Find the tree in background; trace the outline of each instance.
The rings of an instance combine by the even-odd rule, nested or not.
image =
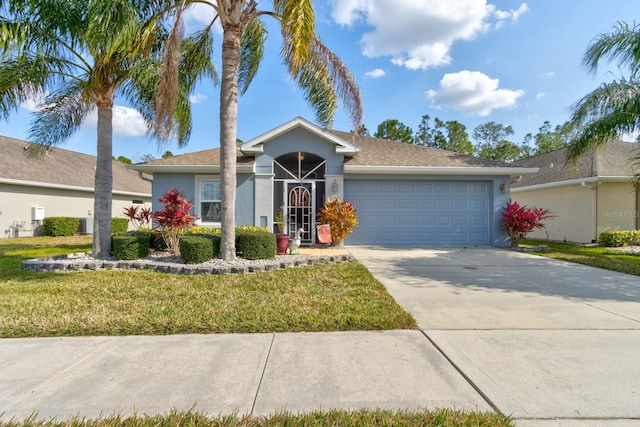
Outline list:
[[[601,146],[611,140],[619,139],[621,134],[640,131],[640,86],[638,76],[640,69],[640,24],[631,25],[621,22],[616,25],[610,33],[600,34],[589,46],[583,58],[583,64],[589,72],[596,73],[599,62],[605,59],[616,61],[619,68],[628,72],[629,76],[603,84],[577,102],[572,108],[571,123],[577,130],[569,145],[568,160],[576,160],[590,148]]]
[[[488,122],[475,128],[473,132],[473,137],[476,142],[476,149],[479,157],[490,159],[503,162],[510,162],[520,158],[520,147],[506,138],[514,134],[513,128],[510,125],[506,126],[493,122]]]
[[[388,119],[378,125],[377,130],[374,134],[374,137],[411,144],[413,143],[413,131],[412,129],[396,119]]]
[[[155,111],[153,93],[159,72],[161,45],[167,35],[156,15],[173,2],[156,0],[9,0],[0,2],[0,118],[8,119],[9,114],[37,94],[46,95],[29,131],[29,139],[43,146],[56,145],[63,142],[75,133],[90,112],[97,110],[97,153],[94,194],[94,222],[92,252],[96,258],[110,257],[111,247],[112,183],[112,109],[116,94],[122,95],[131,105],[138,109],[151,128]],[[172,137],[176,137],[180,144],[186,142],[191,129],[189,95],[195,81],[187,71],[177,84],[179,90],[176,99],[179,106],[166,120]],[[184,71],[193,67],[195,61],[185,61]]]
[[[121,155],[116,159],[114,159],[122,163],[127,165],[131,165],[132,164],[132,160],[126,157]]]
[[[168,151],[165,151],[161,157],[164,159],[171,157],[173,157],[174,156],[172,152],[167,150]]]
[[[215,17],[201,33],[211,34],[214,22],[218,21],[222,29],[220,109],[220,178],[222,213],[221,257],[226,260],[235,260],[236,143],[237,132],[238,96],[247,90],[262,60],[267,33],[262,18],[273,17],[280,27],[283,45],[280,53],[289,73],[303,91],[306,99],[316,113],[316,118],[322,125],[330,127],[340,98],[353,120],[353,129],[358,129],[362,123],[362,107],[357,84],[340,59],[321,42],[315,32],[315,18],[312,0],[272,0],[272,10],[259,8],[269,3],[252,0],[213,0],[207,3],[196,0],[184,0],[177,11],[174,27],[165,54],[166,62],[158,93],[158,119],[160,123],[173,116],[174,95],[177,90],[177,65],[181,56],[175,54],[182,38],[182,12],[188,5],[199,3],[211,5]]]

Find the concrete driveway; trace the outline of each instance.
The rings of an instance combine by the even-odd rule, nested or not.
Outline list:
[[[461,248],[407,249],[372,247],[350,247],[350,252],[382,282],[399,304],[412,313],[427,336],[487,400],[490,405],[514,418],[519,426],[576,425],[640,425],[640,277],[632,276],[496,248]]]

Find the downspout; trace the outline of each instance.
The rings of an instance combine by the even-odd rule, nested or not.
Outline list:
[[[153,179],[152,178],[148,178],[144,176],[142,171],[138,171],[138,174],[139,178],[148,182],[153,183]]]

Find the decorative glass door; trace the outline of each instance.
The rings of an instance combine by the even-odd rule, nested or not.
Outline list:
[[[308,245],[315,243],[317,206],[322,206],[325,192],[325,170],[326,160],[314,154],[305,152],[291,152],[274,159],[274,191],[273,195],[274,211],[274,217],[280,210],[284,210],[284,216],[286,232],[291,238],[295,238],[298,230],[303,229],[301,236],[301,244]]]
[[[285,207],[287,214],[287,227],[290,238],[297,237],[298,230],[302,229],[301,240],[303,244],[312,244],[315,233],[315,182],[303,182],[305,183],[294,182],[284,183],[286,184],[287,203]]]

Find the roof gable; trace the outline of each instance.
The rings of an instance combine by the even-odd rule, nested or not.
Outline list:
[[[610,141],[598,149],[589,150],[574,163],[566,163],[567,147],[516,161],[514,165],[522,167],[539,167],[540,173],[524,176],[522,180],[512,186],[515,188],[591,178],[630,178],[640,171],[633,158],[639,155],[638,149],[640,144],[617,141]]]
[[[320,127],[300,117],[296,118],[241,145],[240,150],[244,153],[262,153],[264,144],[273,139],[296,128],[302,128],[318,136],[335,145],[336,153],[348,156],[353,156],[358,152],[358,148],[344,139],[334,133]]]

